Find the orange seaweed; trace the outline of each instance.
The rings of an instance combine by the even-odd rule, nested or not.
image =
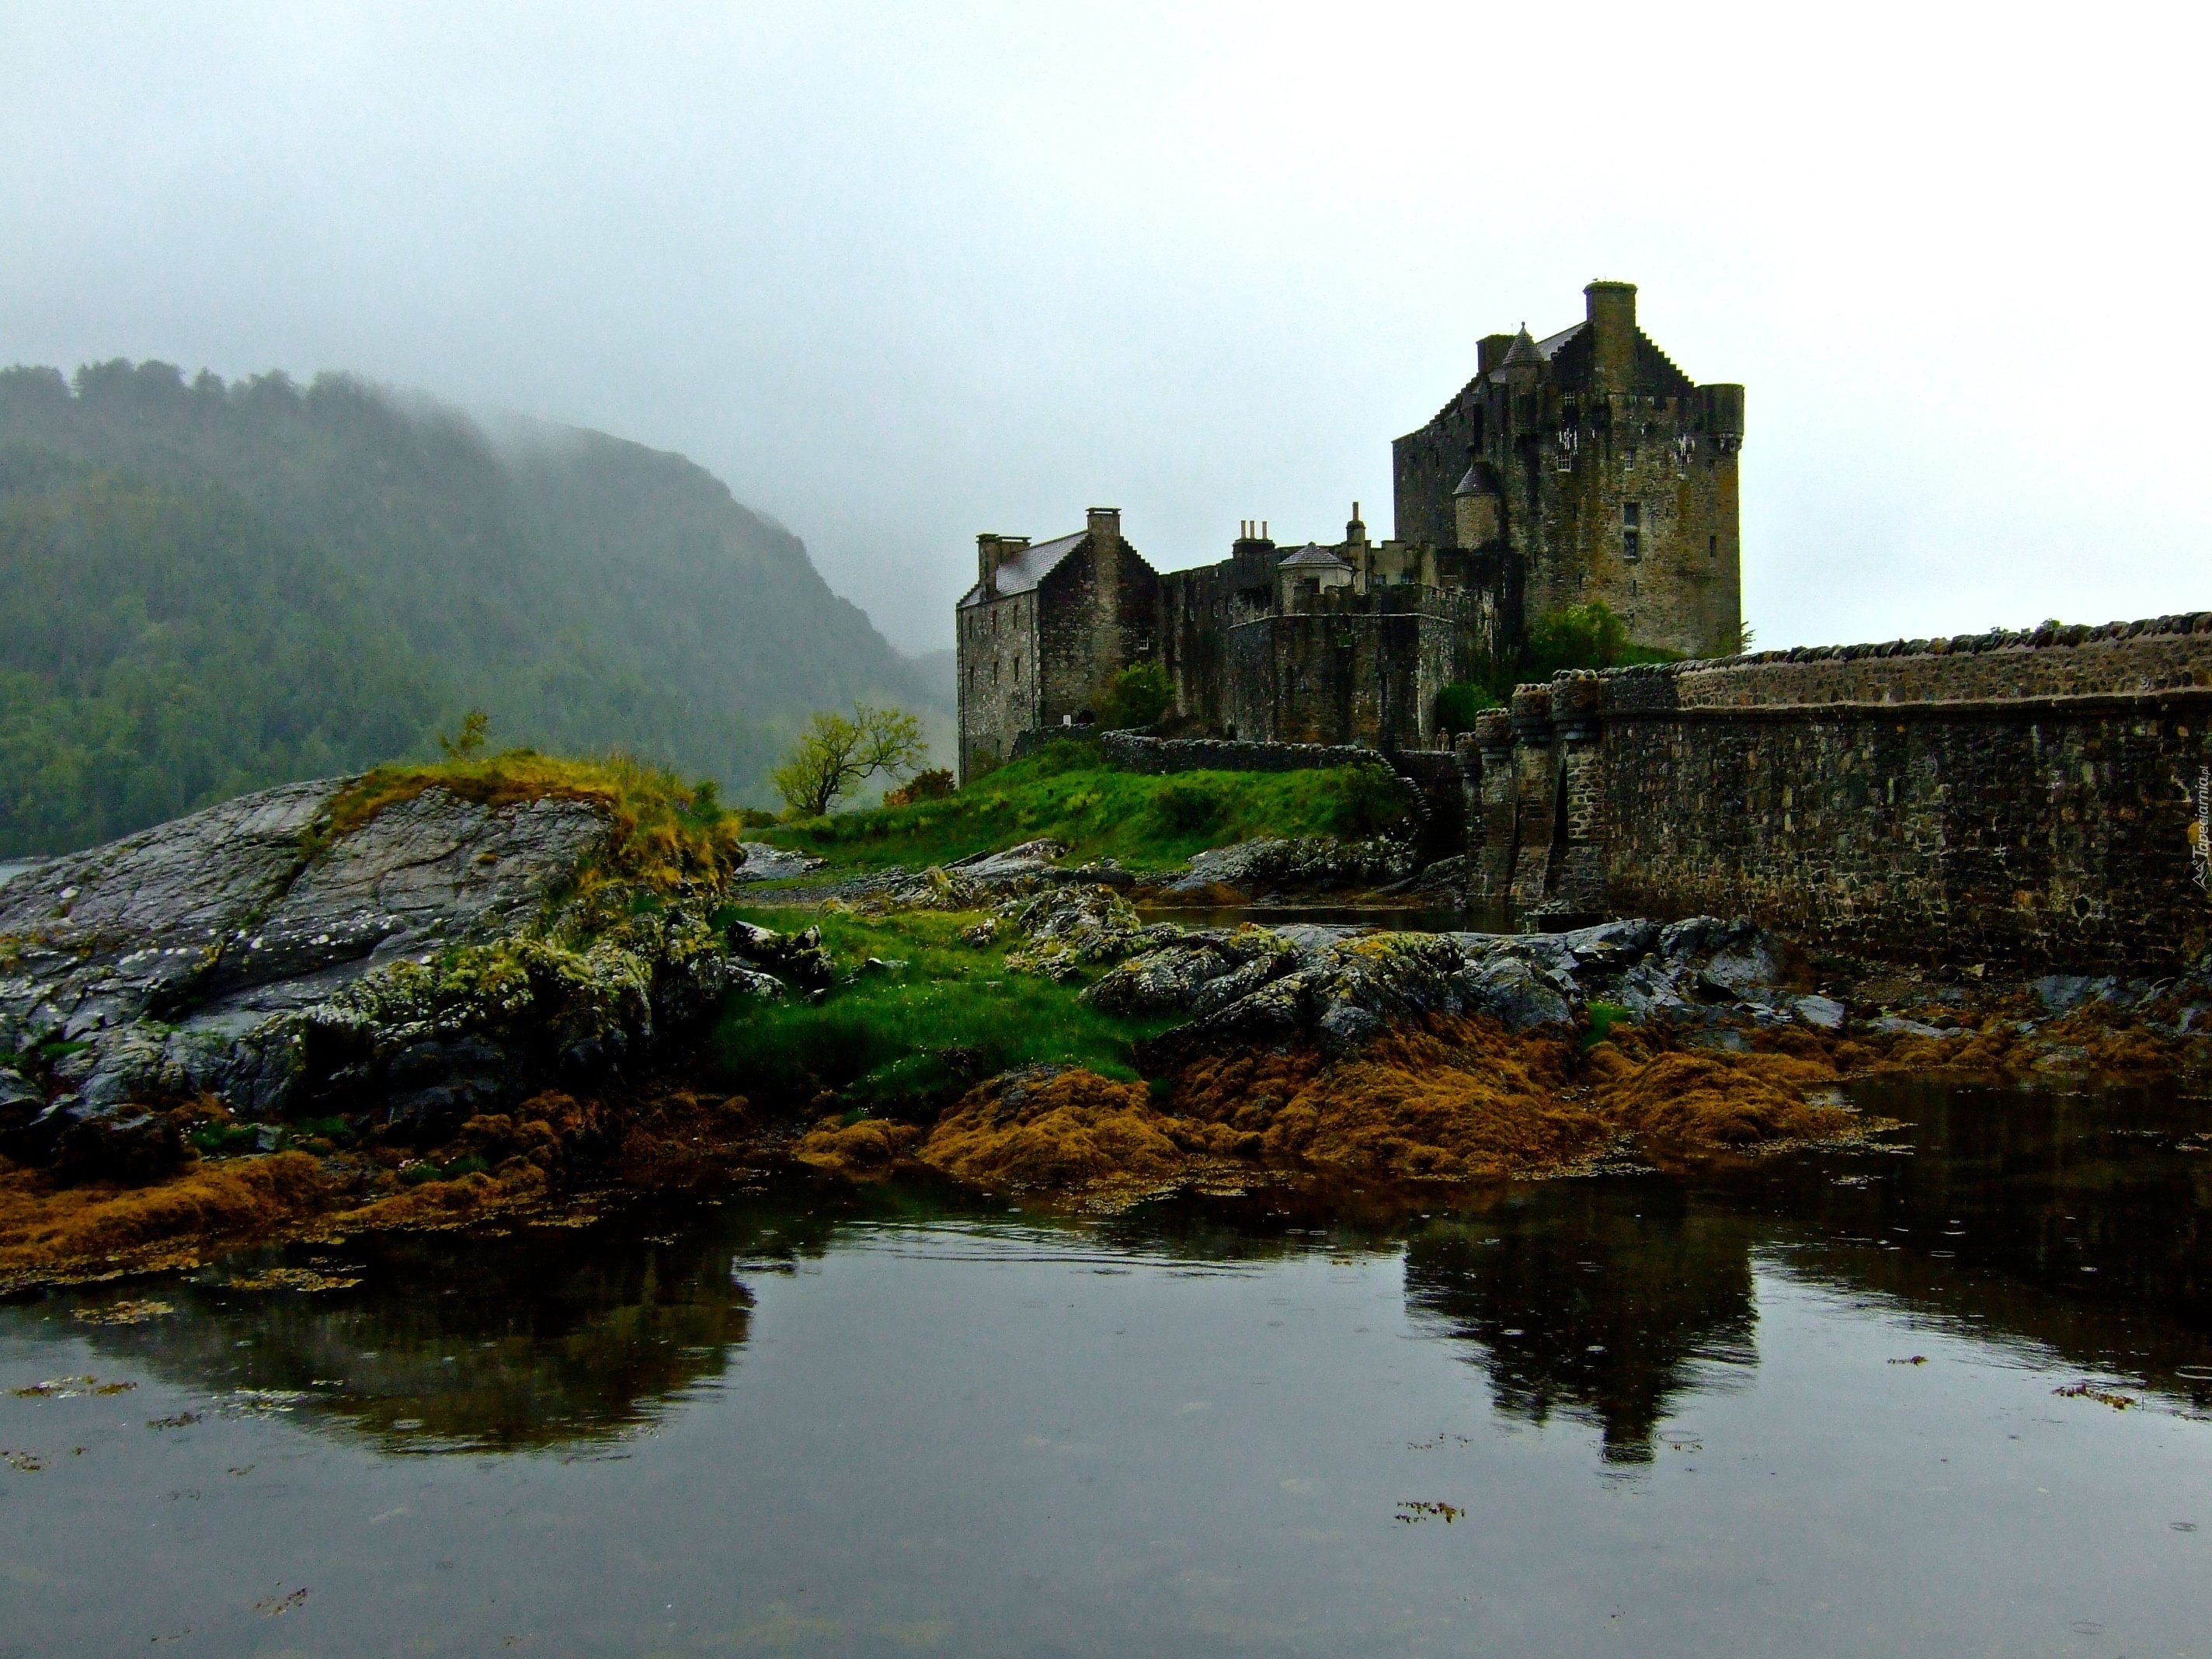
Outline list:
[[[1275,1164],[1299,1164],[1405,1179],[1468,1180],[1561,1170],[1604,1151],[1613,1134],[1595,1114],[1559,1093],[1571,1075],[1571,1045],[1550,1037],[1514,1038],[1490,1020],[1439,1017],[1382,1034],[1352,1057],[1328,1062],[1312,1050],[1245,1052],[1193,1061],[1178,1078],[1175,1103],[1190,1115],[1226,1124],[1244,1133],[1237,1150]]]
[[[314,1158],[288,1151],[264,1157],[191,1164],[160,1179],[131,1187],[108,1181],[62,1186],[51,1175],[0,1162],[0,1285],[11,1286],[39,1279],[81,1277],[182,1263],[216,1249],[269,1238],[319,1212],[328,1201],[330,1184]]]
[[[1038,1068],[1006,1074],[973,1089],[939,1121],[919,1152],[921,1160],[974,1184],[991,1188],[1075,1188],[1115,1180],[1164,1181],[1183,1171],[1187,1154],[1167,1131],[1165,1116],[1152,1106],[1144,1085],[1115,1082],[1087,1070]]]
[[[888,1176],[909,1158],[923,1132],[919,1127],[891,1121],[861,1119],[848,1125],[831,1116],[799,1139],[792,1154],[798,1161],[854,1179],[879,1179]]]
[[[1591,1106],[1610,1122],[1676,1150],[1741,1149],[1760,1143],[1830,1138],[1847,1133],[1862,1120],[1846,1107],[1810,1103],[1802,1094],[1808,1085],[1832,1082],[1837,1073],[1826,1061],[1773,1053],[1735,1054],[1680,1050],[1660,1054],[1646,1064],[1623,1070],[1599,1083],[1590,1095]]]

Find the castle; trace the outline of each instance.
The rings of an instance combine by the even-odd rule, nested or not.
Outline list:
[[[1637,326],[1633,284],[1599,281],[1587,286],[1585,320],[1539,341],[1522,331],[1482,338],[1476,375],[1425,425],[1393,444],[1395,538],[1371,542],[1356,502],[1341,542],[1282,546],[1260,521],[1245,522],[1225,561],[1161,574],[1122,537],[1119,509],[1091,508],[1085,530],[1048,541],[979,534],[977,580],[957,605],[960,775],[965,781],[1006,761],[1022,732],[1090,723],[1109,680],[1130,664],[1156,662],[1168,675],[1178,726],[1255,741],[1422,748],[1436,741],[1438,694],[1516,656],[1536,618],[1595,599],[1624,618],[1635,642],[1702,658],[1735,653],[1741,636],[1737,460],[1743,431],[1743,387],[1692,383]]]

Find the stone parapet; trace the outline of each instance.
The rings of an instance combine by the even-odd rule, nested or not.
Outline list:
[[[2212,611],[2095,626],[2075,625],[1852,646],[1816,647],[1607,671],[1607,708],[1626,713],[1672,708],[1996,701],[2102,694],[2129,695],[2212,684]]]

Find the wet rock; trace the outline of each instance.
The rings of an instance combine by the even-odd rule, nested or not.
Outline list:
[[[1471,953],[1450,936],[1406,933],[1375,934],[1333,941],[1311,952],[1291,952],[1289,962],[1272,961],[1263,975],[1248,964],[1233,998],[1208,995],[1209,1009],[1146,1047],[1146,1064],[1174,1065],[1194,1054],[1238,1044],[1313,1039],[1329,1054],[1351,1053],[1389,1025],[1428,1015],[1486,1014],[1517,1031],[1547,1024],[1571,1024],[1579,1011],[1571,979],[1563,986],[1509,945]],[[1141,957],[1127,970],[1135,978],[1147,972]]]
[[[656,1020],[671,1027],[693,1024],[712,1016],[732,993],[758,997],[781,998],[787,990],[782,980],[753,968],[741,956],[702,951],[664,966],[653,977],[652,997]]]
[[[1229,932],[1197,933],[1121,963],[1082,994],[1080,1000],[1111,1013],[1136,1014],[1180,1012],[1205,1012],[1293,969],[1302,957],[1271,931],[1255,927]]]
[[[968,881],[986,887],[1059,873],[1058,864],[1070,849],[1066,844],[1051,838],[1038,838],[1009,848],[977,854],[951,863],[944,868]]]
[[[1060,982],[1070,982],[1087,966],[1116,962],[1146,946],[1179,939],[1182,931],[1167,924],[1148,927],[1127,902],[1110,888],[1093,884],[1054,888],[1008,908],[1003,914],[1012,927],[1028,936],[1030,944],[1007,953],[1005,963],[1011,971],[1032,973]]]
[[[2088,1001],[2112,1000],[2118,993],[2118,981],[2111,975],[2096,978],[2082,975],[2053,975],[2036,979],[2032,987],[2047,1011],[2055,1014],[2066,1012]]]
[[[18,1126],[43,1109],[45,1102],[44,1093],[15,1068],[0,1066],[0,1128]]]
[[[1731,940],[1727,946],[1712,956],[1701,971],[1701,981],[1705,988],[1726,999],[1741,999],[1751,989],[1777,985],[1783,976],[1782,941],[1771,934],[1756,933]]]
[[[1807,1024],[1828,1031],[1840,1031],[1844,1023],[1846,1011],[1844,1004],[1826,996],[1810,994],[1796,997],[1790,1005],[1797,1019]]]
[[[1254,840],[1196,854],[1186,872],[1159,888],[1162,898],[1196,900],[1261,896],[1271,894],[1377,886],[1403,880],[1412,873],[1414,857],[1407,845],[1382,836],[1346,842],[1328,836],[1300,838]]]
[[[204,1094],[252,1119],[302,1108],[362,1109],[386,1087],[402,1119],[428,1118],[501,1094],[532,1060],[593,1063],[621,1057],[663,1028],[704,1015],[749,968],[734,961],[702,914],[712,896],[632,908],[580,893],[575,878],[607,841],[611,822],[595,804],[552,797],[493,807],[433,787],[331,839],[327,817],[345,779],[267,790],[27,872],[0,889],[0,937],[9,940],[8,968],[0,976],[0,1048],[53,1056],[23,1074],[26,1086],[53,1101],[28,1116],[0,1109],[0,1151],[91,1166],[135,1167],[174,1146],[166,1108]],[[413,1054],[435,1053],[452,1076],[415,1076]],[[474,1067],[472,1039],[502,1056],[497,1066]]]
[[[746,842],[740,844],[745,856],[743,863],[730,878],[734,883],[750,884],[792,878],[809,873],[822,867],[827,860],[757,842]]]
[[[738,957],[763,971],[805,989],[820,989],[834,982],[836,971],[834,958],[823,945],[819,927],[811,927],[796,934],[787,934],[740,921],[732,921],[727,929],[732,950]]]
[[[1488,1014],[1517,1033],[1542,1025],[1573,1024],[1577,1009],[1550,975],[1540,975],[1531,962],[1510,957],[1504,957],[1458,976],[1465,1012]]]
[[[1866,1022],[1865,1030],[1876,1034],[1940,1039],[1960,1036],[1961,1031],[1954,1021],[1948,1028],[1893,1015],[1883,1015]]]

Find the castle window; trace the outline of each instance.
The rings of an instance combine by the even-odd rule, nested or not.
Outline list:
[[[1640,532],[1634,528],[1624,530],[1622,542],[1622,556],[1626,562],[1636,562],[1641,558]]]
[[[1709,535],[1709,558],[1717,560],[1717,534]]]
[[[1632,528],[1640,526],[1641,505],[1639,501],[1629,501],[1622,504],[1622,521],[1625,526]]]

